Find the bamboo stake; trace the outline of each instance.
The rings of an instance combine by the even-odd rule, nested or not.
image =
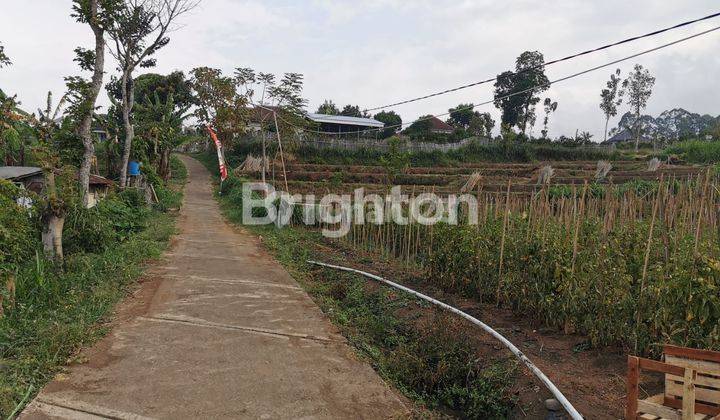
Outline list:
[[[284,159],[279,127],[277,121],[276,111],[273,111],[273,116],[275,124],[276,131],[282,166],[285,186],[286,191],[289,192],[287,177]]]
[[[697,254],[698,250],[700,233],[702,217],[703,213],[703,208],[706,200],[705,199],[707,194],[707,190],[710,177],[710,173],[709,168],[706,174],[705,181],[700,198],[700,206],[698,214],[698,217],[696,221],[695,239],[694,248],[694,253]]]
[[[653,207],[652,215],[645,252],[643,268],[639,294],[636,307],[635,344],[635,354],[638,350],[638,339],[640,319],[640,306],[644,303],[643,298],[648,265],[651,248],[652,239],[655,221],[659,205],[661,195],[661,188],[663,180],[661,175],[660,182]]]
[[[503,229],[501,239],[500,255],[499,260],[498,283],[496,294],[496,303],[500,306],[500,295],[502,284],[502,275],[503,263],[505,240],[506,232],[509,216],[509,208],[510,192],[511,182],[509,179],[508,182],[506,200],[506,205],[503,223]]]
[[[583,211],[585,204],[584,205],[588,186],[587,181],[585,181],[581,201],[579,206],[579,210],[576,210],[576,215],[574,236],[573,241],[573,251],[571,267],[571,275],[573,275],[575,267],[576,260],[579,234],[580,226],[580,215]]]

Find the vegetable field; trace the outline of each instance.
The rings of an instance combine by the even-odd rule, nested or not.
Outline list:
[[[592,183],[596,180],[597,170],[597,161],[571,161],[542,163],[484,163],[466,164],[450,167],[409,167],[391,176],[386,166],[378,166],[329,165],[300,163],[287,164],[286,169],[289,191],[293,193],[325,193],[329,191],[336,193],[350,193],[357,188],[364,188],[369,192],[387,192],[390,179],[393,185],[401,185],[404,193],[420,193],[433,191],[438,194],[458,193],[473,173],[479,173],[482,177],[481,189],[485,192],[506,192],[508,181],[511,181],[511,192],[528,194],[538,190],[538,182],[541,170],[545,166],[552,167],[551,185],[559,192],[565,186],[575,185],[581,187],[585,181]],[[703,171],[702,167],[678,165],[662,165],[655,170],[648,170],[648,162],[618,161],[611,164],[612,168],[601,180],[601,184],[622,184],[630,182],[658,181],[661,176],[668,180],[681,180],[696,176]],[[283,179],[282,168],[274,164],[271,175],[279,186]]]
[[[620,345],[635,353],[656,353],[662,343],[669,342],[689,347],[720,349],[720,287],[718,180],[713,170],[699,166],[655,165],[644,162],[561,162],[546,164],[478,164],[453,167],[410,168],[392,177],[384,167],[293,164],[286,167],[290,193],[349,193],[362,186],[367,192],[389,192],[391,176],[407,195],[433,191],[438,194],[466,192],[478,198],[478,225],[467,224],[469,207],[461,204],[458,210],[462,217],[459,226],[442,223],[435,225],[381,223],[353,224],[343,240],[405,264],[427,270],[427,282],[478,300],[512,308],[515,312],[533,317],[539,323],[571,333],[585,334],[593,346]]]

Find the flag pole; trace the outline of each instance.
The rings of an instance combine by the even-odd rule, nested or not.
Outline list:
[[[207,130],[216,147],[217,153],[218,162],[220,174],[220,189],[219,194],[222,194],[223,181],[227,178],[228,174],[221,142],[219,140],[214,130],[209,125],[205,125]]]

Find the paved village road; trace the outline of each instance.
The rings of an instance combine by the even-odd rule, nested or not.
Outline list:
[[[404,403],[367,364],[357,359],[346,342],[320,310],[279,263],[263,250],[257,238],[226,223],[212,195],[209,174],[199,162],[182,156],[189,170],[184,202],[178,221],[179,232],[161,261],[149,270],[140,290],[120,306],[111,333],[83,354],[81,363],[74,364],[43,389],[20,417],[25,420],[57,418],[80,419],[114,418],[129,419],[160,418],[168,419],[191,418],[385,418],[402,416],[407,411]]]

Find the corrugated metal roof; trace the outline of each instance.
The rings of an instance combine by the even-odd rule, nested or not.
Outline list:
[[[92,185],[114,185],[113,181],[106,178],[98,175],[90,174],[89,179],[89,183]]]
[[[384,123],[371,118],[365,118],[336,115],[331,115],[310,113],[306,116],[314,122],[347,125],[371,127],[381,128],[384,127]]]
[[[0,166],[0,179],[12,179],[21,178],[42,173],[42,169],[38,167],[9,166]]]
[[[7,166],[0,166],[0,179],[5,179],[18,180],[30,176],[38,175],[42,174],[42,169],[38,167]],[[113,181],[98,175],[90,174],[89,181],[90,185],[114,185]],[[77,174],[75,174],[75,178],[77,179]]]

